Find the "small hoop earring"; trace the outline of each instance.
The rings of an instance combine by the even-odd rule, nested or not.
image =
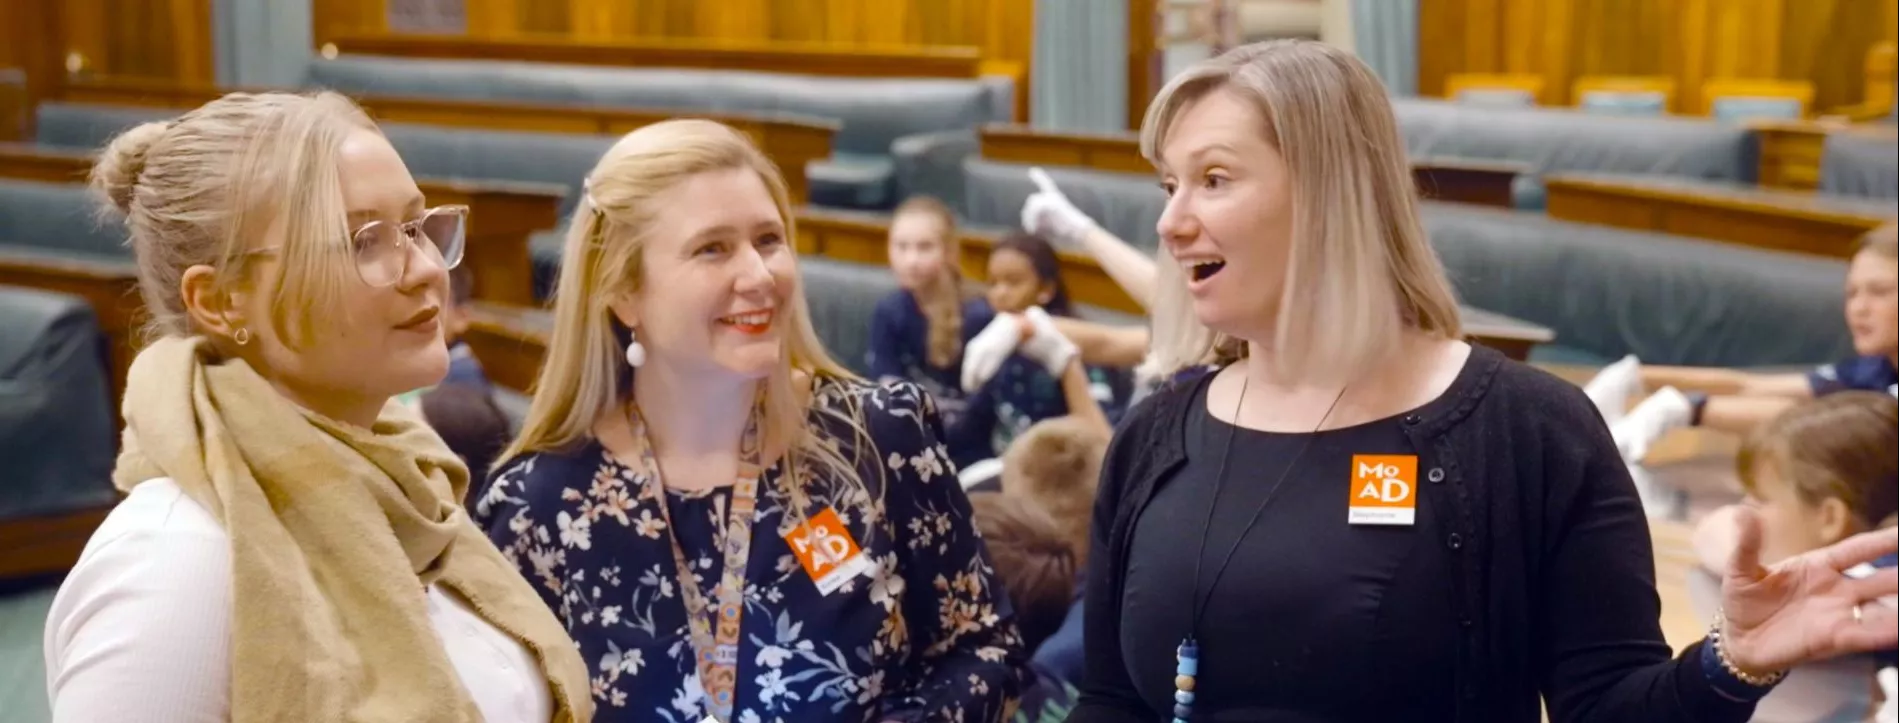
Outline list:
[[[239,327],[233,334],[233,340],[237,345],[242,346],[247,345],[251,338],[251,334],[247,328]]]
[[[625,358],[627,363],[631,366],[637,368],[643,365],[646,355],[646,351],[643,345],[635,337],[627,346],[625,352]],[[633,336],[633,332],[629,331],[629,336]]]

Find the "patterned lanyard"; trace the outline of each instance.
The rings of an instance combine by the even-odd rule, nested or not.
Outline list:
[[[738,468],[725,528],[723,575],[717,589],[718,605],[716,616],[709,614],[708,605],[692,573],[671,517],[661,470],[646,434],[644,422],[635,407],[630,412],[633,435],[640,445],[641,457],[650,473],[647,483],[650,495],[657,501],[669,540],[688,621],[689,637],[711,714],[722,723],[732,720],[746,569],[748,565],[760,473],[760,444],[758,422],[763,410],[756,405],[741,440]]]

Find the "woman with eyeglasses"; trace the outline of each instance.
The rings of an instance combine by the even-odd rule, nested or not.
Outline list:
[[[461,260],[467,211],[462,207],[429,208],[403,163],[367,116],[341,95],[231,94],[168,122],[139,125],[110,142],[92,172],[92,185],[124,217],[155,339],[133,361],[123,405],[126,429],[113,480],[127,495],[98,529],[54,599],[44,636],[48,687],[55,721],[586,721],[592,714],[586,670],[565,631],[461,508],[469,471],[394,395],[440,381],[449,365],[440,315],[448,293],[447,271]]]

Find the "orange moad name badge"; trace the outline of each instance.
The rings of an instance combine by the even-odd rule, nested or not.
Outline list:
[[[791,549],[822,594],[828,595],[850,580],[868,569],[869,562],[834,510],[827,508],[820,513],[811,517],[807,523],[792,530],[785,538]]]
[[[1417,457],[1413,455],[1353,455],[1352,462],[1348,522],[1352,524],[1379,525],[1411,525],[1415,523],[1417,484]]]

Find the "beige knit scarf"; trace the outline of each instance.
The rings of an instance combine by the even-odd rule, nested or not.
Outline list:
[[[143,350],[132,364],[123,405],[127,426],[113,479],[121,490],[158,477],[169,477],[221,522],[231,539],[233,599],[230,719],[237,723],[290,721],[379,723],[470,722],[482,720],[431,625],[425,589],[438,583],[461,595],[481,617],[526,646],[538,660],[554,701],[556,722],[591,720],[588,672],[566,632],[530,586],[473,524],[459,505],[467,486],[467,469],[416,416],[392,402],[369,430],[323,418],[290,402],[242,360],[221,360],[203,339],[168,337]]]

